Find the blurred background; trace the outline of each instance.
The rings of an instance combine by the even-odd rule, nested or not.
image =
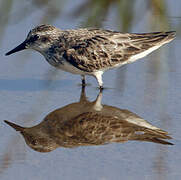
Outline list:
[[[180,94],[181,82],[180,40],[181,14],[181,1],[179,0],[103,0],[78,0],[74,1],[68,0],[0,0],[0,56],[1,60],[0,73],[0,112],[1,114],[0,125],[1,146],[0,151],[0,179],[7,180],[17,177],[17,179],[31,179],[98,179],[102,180],[113,179],[178,179],[181,175],[180,170],[181,162],[180,147],[181,149],[180,120],[181,98]],[[129,142],[124,144],[114,144],[97,147],[87,147],[72,149],[57,149],[51,153],[43,154],[34,151],[27,147],[21,135],[14,131],[2,121],[6,119],[25,126],[33,126],[41,122],[48,113],[56,109],[79,100],[81,89],[80,82],[80,77],[57,70],[50,66],[40,54],[28,50],[17,53],[11,56],[5,57],[4,54],[22,42],[30,30],[36,26],[43,23],[50,24],[62,29],[72,29],[82,27],[97,27],[124,32],[137,32],[168,31],[173,30],[177,31],[177,36],[175,40],[146,57],[132,64],[124,66],[118,69],[106,72],[103,77],[104,83],[108,89],[103,92],[103,103],[123,109],[127,109],[137,114],[156,126],[169,132],[173,137],[174,146],[170,147],[148,143]],[[97,84],[94,78],[88,76],[87,80],[90,86],[86,87],[87,95],[91,101],[94,99],[98,93]]]

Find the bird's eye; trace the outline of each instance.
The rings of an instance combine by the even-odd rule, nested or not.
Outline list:
[[[43,42],[47,42],[49,39],[46,37],[42,37],[41,41]]]
[[[37,145],[37,140],[34,140],[34,139],[30,142],[34,145]]]
[[[32,42],[33,42],[40,38],[40,36],[39,35],[35,35],[31,37],[30,37],[29,41]]]

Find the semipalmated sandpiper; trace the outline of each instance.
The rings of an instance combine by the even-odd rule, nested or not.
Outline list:
[[[25,41],[15,48],[7,53],[5,54],[8,55],[24,49],[33,49],[41,53],[50,64],[55,67],[65,71],[70,72],[74,74],[78,74],[82,76],[82,84],[85,85],[85,75],[89,75],[94,76],[97,80],[99,84],[100,89],[104,88],[103,87],[102,75],[106,70],[124,65],[135,61],[140,58],[142,58],[158,48],[174,39],[175,35],[175,31],[165,32],[141,33],[121,33],[119,32],[101,29],[91,29],[85,28],[73,30],[61,30],[53,26],[49,25],[40,25],[31,30],[28,35]]]

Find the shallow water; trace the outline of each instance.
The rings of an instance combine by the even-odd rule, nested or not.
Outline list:
[[[2,3],[0,7],[4,7],[4,12],[1,20],[0,41],[1,50],[0,51],[1,62],[0,71],[0,111],[1,115],[0,126],[1,145],[0,152],[0,179],[6,180],[15,179],[44,179],[98,179],[96,180],[113,179],[162,179],[167,180],[180,178],[181,154],[180,156],[181,140],[180,130],[181,128],[180,117],[181,101],[180,90],[181,86],[180,35],[180,12],[181,2],[177,0],[173,3],[169,0],[167,3],[168,12],[160,20],[161,12],[155,10],[153,14],[149,7],[146,12],[144,1],[136,1],[135,6],[135,14],[129,13],[134,17],[129,26],[122,24],[122,27],[119,26],[119,17],[114,13],[116,9],[116,5],[111,5],[108,16],[103,20],[102,27],[117,30],[133,32],[143,32],[165,30],[177,30],[177,35],[176,39],[143,59],[115,70],[107,71],[103,77],[104,83],[107,88],[103,91],[102,104],[115,107],[119,109],[126,109],[144,119],[149,123],[166,131],[174,138],[168,141],[174,144],[173,146],[141,141],[130,141],[115,143],[109,143],[105,145],[97,145],[82,146],[71,148],[58,147],[50,152],[43,153],[36,151],[28,146],[21,134],[5,124],[3,120],[7,120],[26,127],[32,127],[40,123],[51,112],[55,110],[79,101],[81,92],[80,77],[64,72],[57,70],[49,65],[40,54],[30,51],[23,51],[7,57],[3,55],[24,40],[29,30],[36,25],[42,23],[49,23],[54,25],[63,29],[73,28],[88,24],[86,21],[89,18],[84,14],[79,16],[72,13],[72,11],[80,6],[84,1],[77,1],[73,5],[70,0],[68,3],[54,4],[59,2],[52,1],[52,5],[42,5],[40,1],[32,1],[28,3],[23,0],[21,5],[16,1],[7,1]],[[87,81],[90,85],[86,87],[86,95],[90,101],[94,101],[99,93],[96,80],[88,76]],[[52,16],[44,16],[52,11],[50,7],[54,7]],[[137,11],[141,4],[143,7],[142,11]],[[9,8],[9,11],[5,11],[5,8]]]

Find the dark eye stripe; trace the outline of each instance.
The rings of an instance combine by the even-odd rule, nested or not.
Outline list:
[[[35,35],[31,37],[30,37],[29,41],[32,42],[37,41],[35,40],[39,39],[39,35]]]
[[[41,41],[44,42],[50,42],[50,38],[45,36],[41,38]]]

